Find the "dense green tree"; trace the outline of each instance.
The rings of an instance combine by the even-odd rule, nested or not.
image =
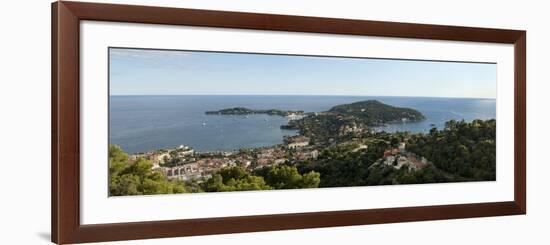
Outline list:
[[[182,182],[174,181],[168,181],[162,172],[152,170],[151,162],[142,158],[137,159],[134,163],[129,163],[128,156],[119,146],[111,145],[109,148],[109,194],[112,196],[139,195],[165,194],[186,192],[184,184]]]
[[[302,179],[300,185],[301,187],[299,188],[315,188],[319,187],[320,181],[320,173],[312,171],[309,172],[302,175]]]
[[[288,166],[282,165],[284,166],[269,167],[265,167],[255,172],[264,178],[267,184],[275,189],[286,189],[309,188],[318,188],[320,181],[320,175],[318,172],[310,171],[302,175],[298,171],[296,167]]]
[[[303,174],[313,171],[320,173],[321,177],[319,187],[330,187],[357,186],[368,185],[369,168],[375,161],[383,156],[383,152],[389,145],[384,141],[371,142],[366,150],[357,152],[347,146],[339,147],[328,147],[322,151],[317,160],[311,161],[306,161],[297,165],[298,171]]]
[[[110,145],[109,148],[109,176],[115,176],[119,174],[128,164],[128,154],[127,154],[118,146],[114,145]]]
[[[207,192],[216,192],[235,191],[258,190],[269,190],[273,188],[266,184],[263,178],[258,176],[254,176],[250,174],[244,169],[240,167],[232,167],[230,168],[226,168],[219,171],[210,178],[203,183],[202,186],[203,190]]]
[[[426,158],[433,163],[436,167],[453,175],[469,180],[495,180],[496,168],[496,120],[475,120],[469,123],[464,121],[459,121],[451,120],[446,123],[443,130],[432,129],[428,135],[421,134],[415,135],[408,140],[407,145],[408,150]]]
[[[356,152],[345,146],[340,145],[327,147],[321,152],[318,159],[296,164],[300,173],[315,171],[321,174],[320,187],[354,186],[373,185],[427,183],[454,182],[462,181],[495,180],[496,150],[495,140],[496,130],[496,120],[475,120],[470,123],[452,120],[447,122],[445,128],[441,130],[434,128],[427,134],[414,134],[399,132],[394,133],[378,132],[371,132],[366,135],[367,139],[363,143],[369,145],[366,150]],[[397,147],[398,143],[405,141],[407,150],[419,156],[426,157],[432,164],[427,167],[417,170],[410,169],[406,166],[399,169],[385,165],[371,166],[382,157],[385,150]]]
[[[339,105],[335,106],[328,111],[335,112],[342,115],[351,115],[361,119],[363,121],[369,125],[375,125],[383,123],[396,122],[401,122],[403,119],[411,121],[417,121],[424,120],[425,116],[420,112],[410,108],[402,108],[388,105],[376,100],[368,100],[347,104]]]
[[[447,175],[433,166],[431,165],[426,167],[419,170],[414,171],[410,171],[406,166],[396,172],[395,179],[396,183],[403,184],[409,184],[432,183],[455,182],[462,181],[462,179]]]

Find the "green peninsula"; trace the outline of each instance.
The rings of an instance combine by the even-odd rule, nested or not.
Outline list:
[[[405,108],[388,105],[376,100],[367,100],[353,103],[334,106],[328,111],[336,114],[346,116],[352,116],[361,120],[365,123],[370,126],[389,123],[413,121],[420,121],[425,119],[424,115],[418,111],[410,108]]]
[[[210,115],[243,115],[260,114],[264,114],[278,116],[286,116],[302,114],[304,113],[303,111],[281,110],[275,109],[259,110],[251,109],[243,107],[233,107],[235,108],[220,109],[222,110],[212,111],[206,111],[205,114]]]
[[[410,108],[404,108],[388,105],[376,100],[368,100],[353,103],[338,105],[325,112],[313,113],[309,114],[301,119],[289,121],[288,125],[281,125],[282,129],[298,129],[302,135],[309,137],[319,144],[329,144],[335,141],[344,140],[362,134],[368,133],[370,127],[380,126],[391,123],[406,122],[414,122],[424,120],[425,116],[420,112]]]

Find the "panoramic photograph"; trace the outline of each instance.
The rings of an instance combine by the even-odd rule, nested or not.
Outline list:
[[[108,150],[109,196],[119,196],[318,188],[393,185],[488,181],[496,181],[496,104],[497,64],[487,63],[272,54],[118,48],[109,48],[109,145]]]

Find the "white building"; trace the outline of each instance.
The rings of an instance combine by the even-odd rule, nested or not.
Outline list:
[[[304,136],[294,136],[286,138],[287,144],[287,148],[291,149],[301,147],[308,146],[309,144],[309,138]]]
[[[398,148],[401,153],[403,153],[405,150],[406,145],[405,142],[400,142]]]

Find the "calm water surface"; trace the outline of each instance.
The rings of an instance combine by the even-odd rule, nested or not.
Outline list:
[[[110,96],[109,115],[109,143],[120,145],[125,151],[132,153],[164,148],[172,148],[180,144],[189,145],[200,151],[213,151],[266,146],[282,143],[283,136],[297,134],[297,130],[283,130],[278,127],[287,123],[287,119],[279,116],[257,115],[241,116],[205,115],[205,111],[216,110],[233,107],[244,107],[256,109],[303,110],[307,112],[318,112],[325,111],[336,105],[371,99],[375,99],[390,105],[413,108],[423,113],[427,119],[416,123],[393,124],[376,129],[392,132],[397,131],[426,132],[434,125],[439,128],[443,127],[445,122],[452,119],[458,120],[489,119],[496,118],[496,101],[492,99],[474,99],[407,97],[314,96],[186,96]]]

